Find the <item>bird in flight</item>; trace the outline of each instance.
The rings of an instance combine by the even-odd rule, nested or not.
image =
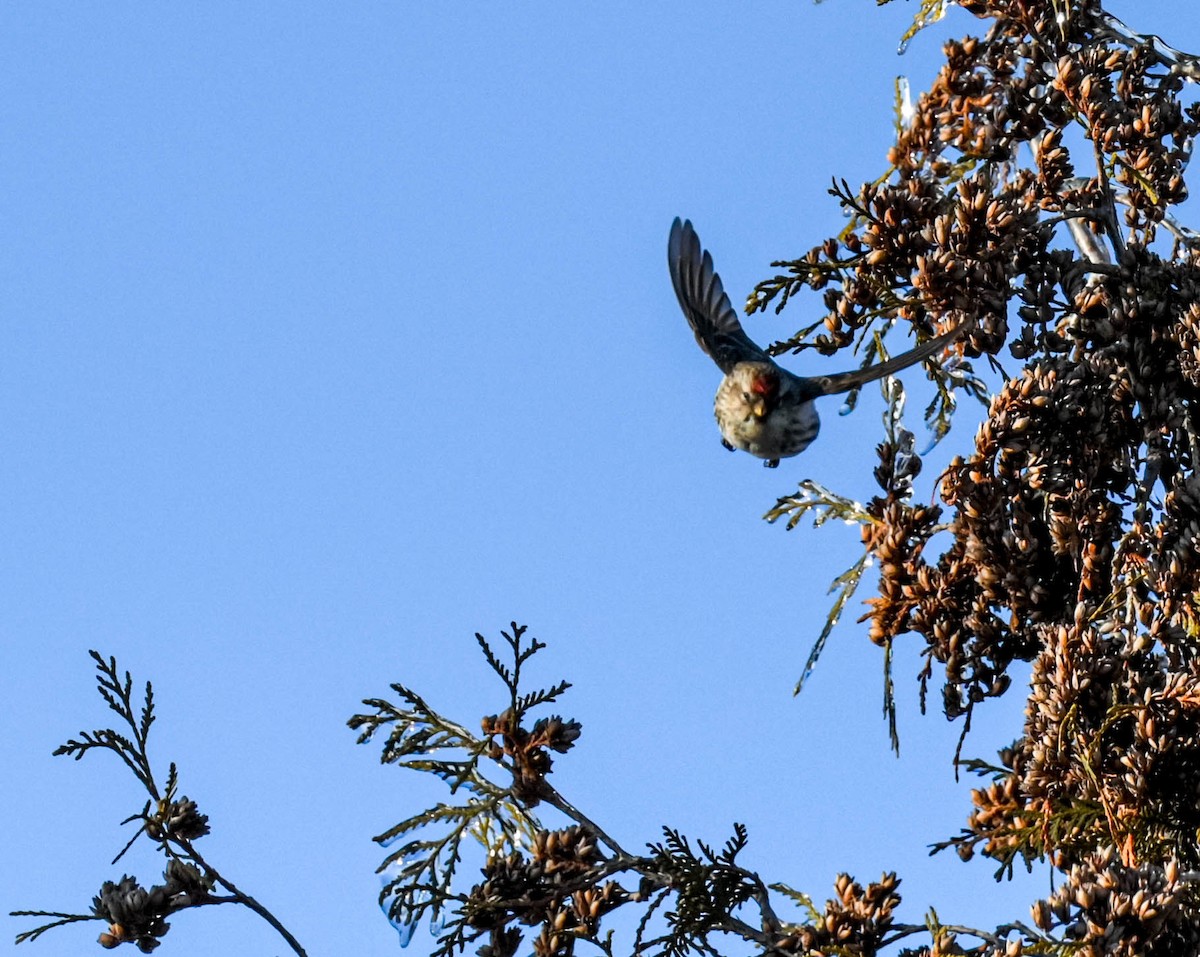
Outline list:
[[[715,396],[714,410],[724,446],[731,451],[740,449],[764,460],[764,466],[774,469],[782,458],[794,456],[808,448],[819,432],[819,419],[814,400],[821,396],[846,392],[915,364],[938,352],[962,333],[964,324],[888,361],[862,369],[825,376],[800,377],[784,369],[746,334],[713,266],[711,255],[703,250],[691,222],[674,219],[668,243],[669,271],[678,300],[700,347],[725,374]]]

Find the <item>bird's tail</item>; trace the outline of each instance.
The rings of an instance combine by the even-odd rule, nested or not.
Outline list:
[[[922,361],[943,349],[974,327],[973,317],[961,322],[948,332],[938,336],[900,355],[878,364],[854,371],[819,377],[822,394],[833,394],[845,392],[902,370]]]

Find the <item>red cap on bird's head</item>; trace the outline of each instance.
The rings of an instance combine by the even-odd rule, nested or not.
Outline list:
[[[771,414],[777,405],[780,387],[780,379],[775,369],[769,367],[751,370],[748,386],[749,390],[748,400],[751,414],[757,419],[762,420]]]
[[[763,372],[757,372],[753,375],[750,386],[752,392],[758,395],[766,396],[770,396],[776,393],[779,387],[779,381],[778,376],[771,371],[765,371]]]

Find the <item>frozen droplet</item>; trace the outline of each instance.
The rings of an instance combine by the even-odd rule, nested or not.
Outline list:
[[[928,455],[938,444],[944,436],[931,429],[928,433],[928,440],[921,450],[919,455],[923,457]]]
[[[411,907],[399,907],[394,909],[395,896],[388,896],[380,901],[380,905],[388,921],[396,930],[401,948],[407,947],[412,938],[418,922],[413,915]]]
[[[411,941],[415,925],[413,922],[402,923],[389,918],[389,921],[396,930],[399,938],[399,943],[402,948],[406,948]]]

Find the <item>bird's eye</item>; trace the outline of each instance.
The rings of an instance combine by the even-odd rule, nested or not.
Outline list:
[[[752,400],[749,392],[743,392],[743,397],[746,403],[750,403]]]

